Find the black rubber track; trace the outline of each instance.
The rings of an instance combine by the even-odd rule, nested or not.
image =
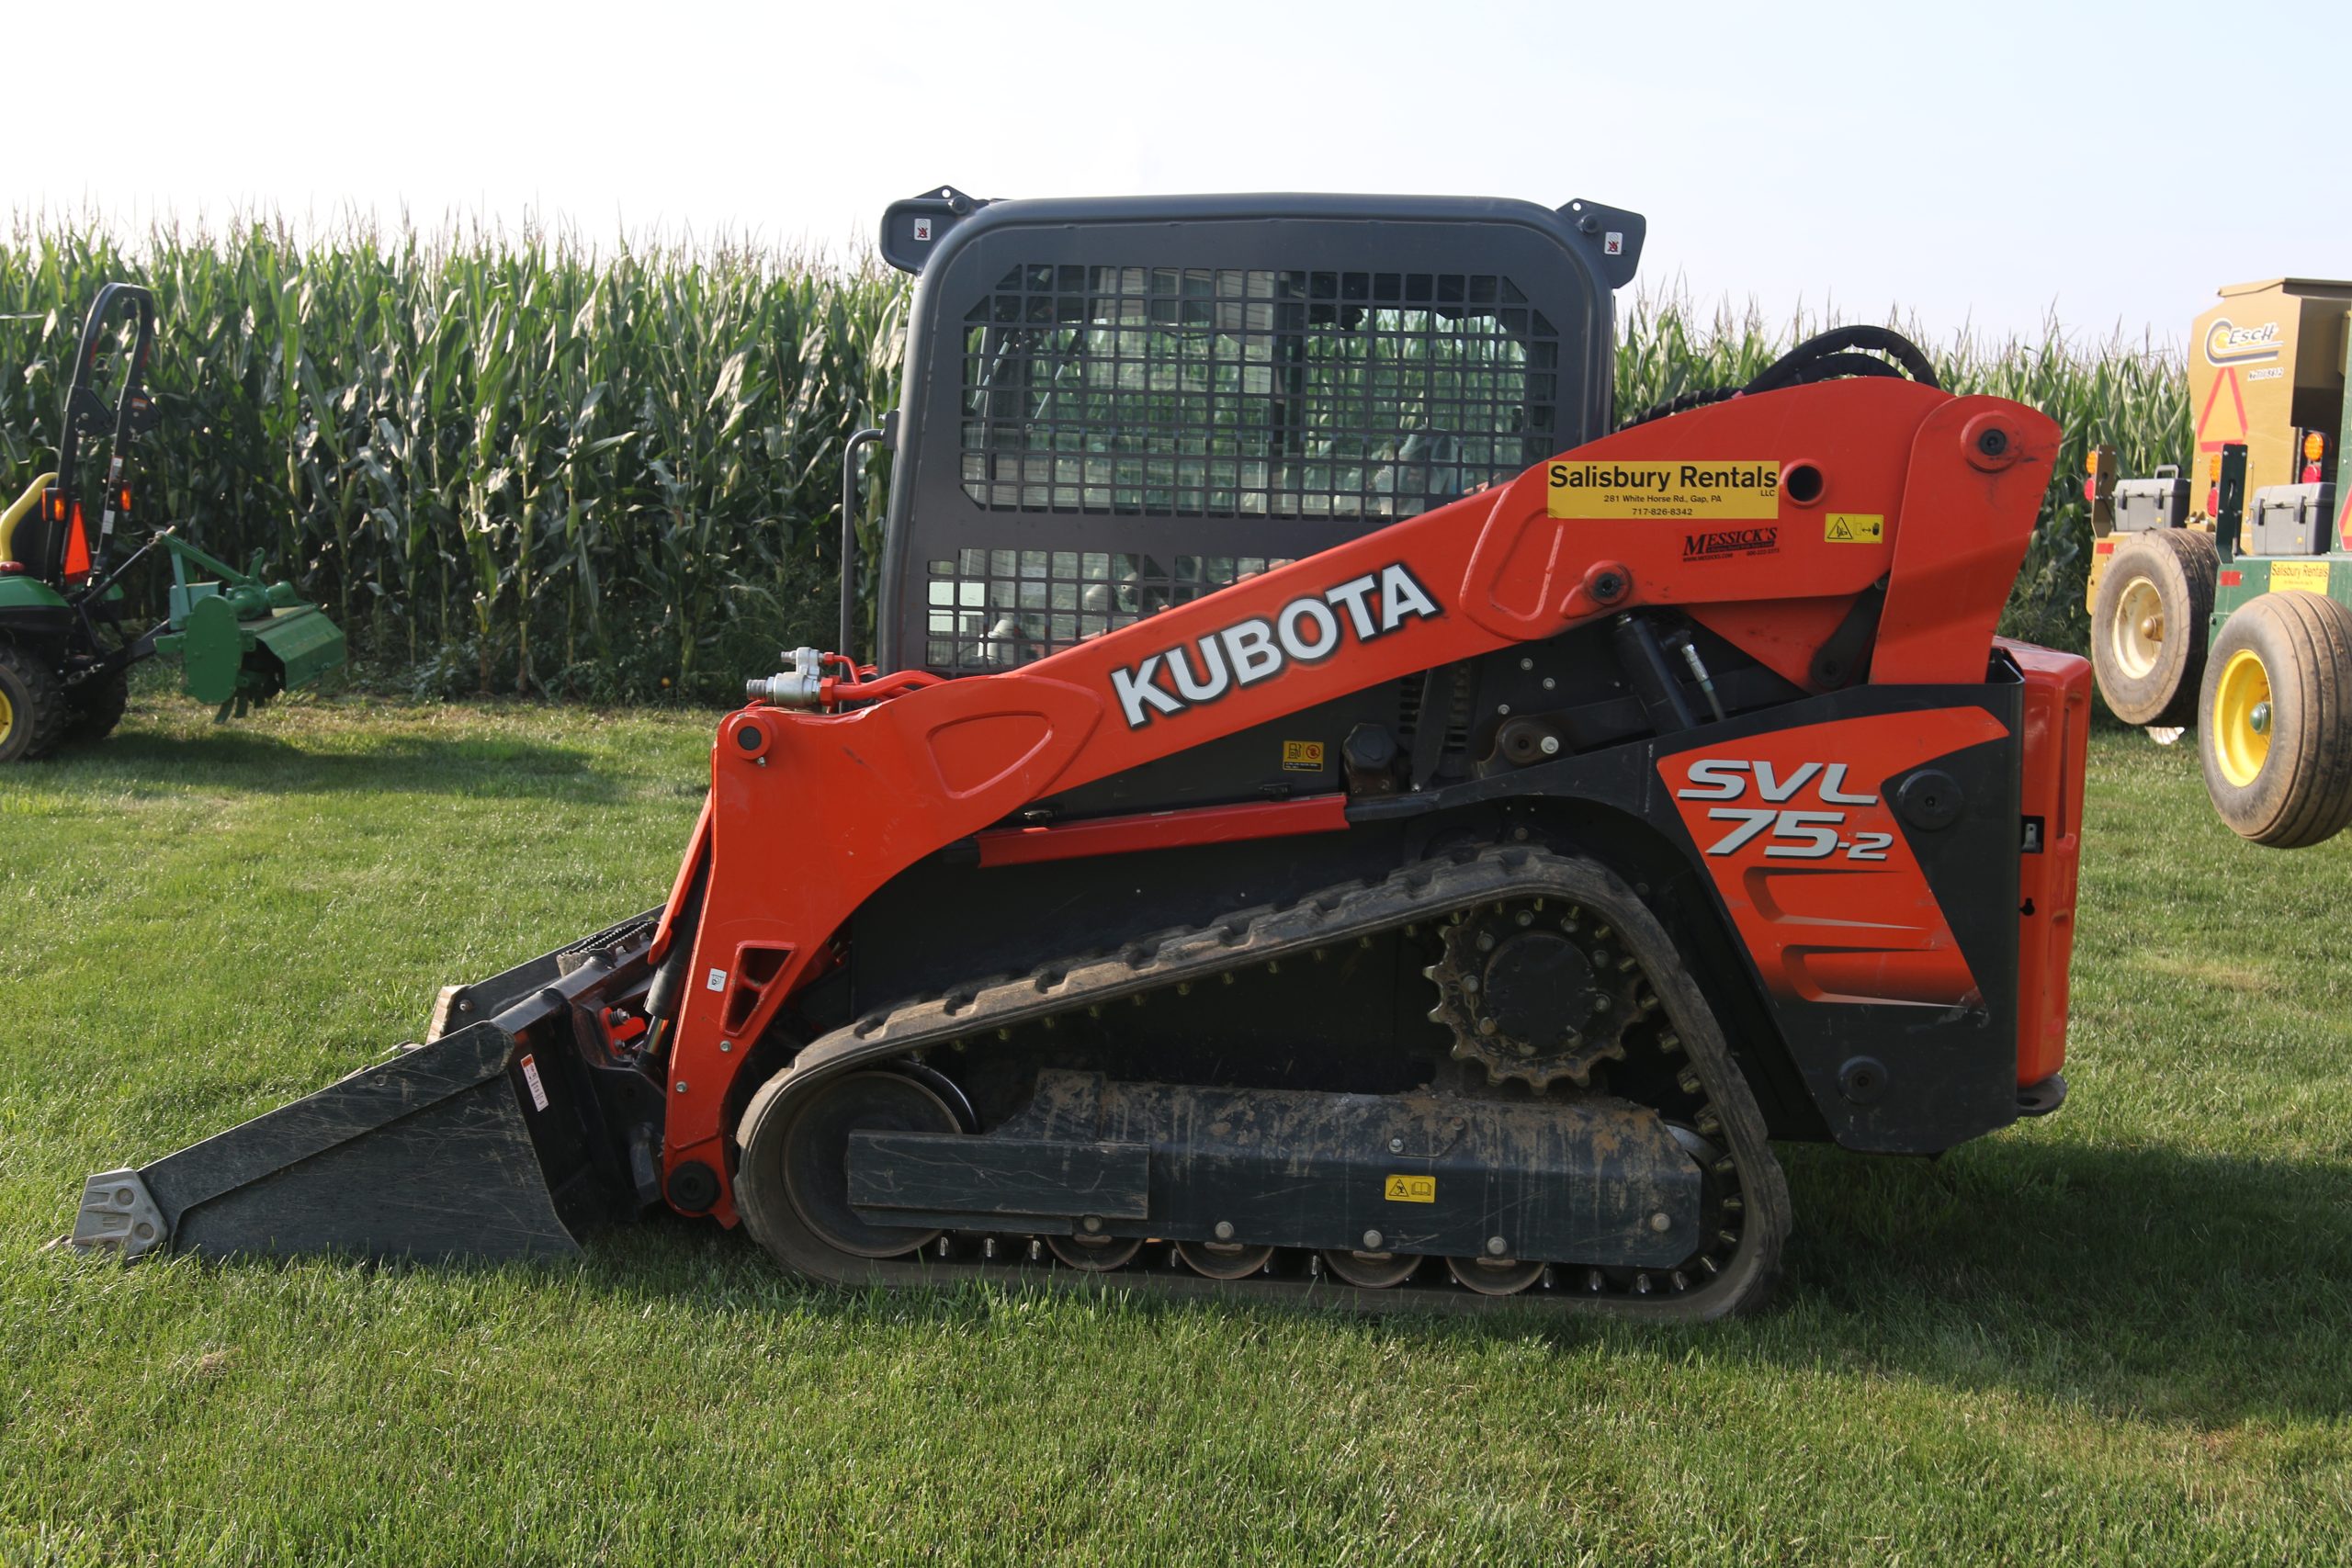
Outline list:
[[[1768,1145],[1764,1120],[1702,997],[1666,932],[1629,887],[1597,863],[1531,847],[1507,846],[1409,864],[1380,880],[1340,886],[1286,906],[1238,911],[1212,925],[1172,931],[1107,954],[1060,959],[1017,976],[997,977],[863,1020],[813,1042],[753,1095],[739,1124],[735,1200],[747,1229],[786,1268],[816,1280],[851,1286],[948,1286],[977,1278],[1020,1278],[1063,1289],[1144,1289],[1162,1293],[1314,1302],[1363,1310],[1471,1311],[1507,1307],[1691,1322],[1754,1310],[1770,1294],[1791,1220],[1786,1183]],[[784,1179],[782,1140],[798,1104],[839,1075],[885,1066],[928,1047],[963,1040],[967,1050],[984,1050],[1001,1030],[1233,969],[1259,965],[1485,902],[1520,897],[1559,897],[1589,908],[1609,920],[1650,980],[1704,1096],[1700,1131],[1726,1153],[1711,1167],[1728,1198],[1722,1253],[1679,1288],[1668,1283],[1676,1270],[1646,1270],[1634,1287],[1570,1260],[1557,1260],[1547,1288],[1510,1296],[1485,1296],[1448,1281],[1441,1263],[1395,1289],[1359,1289],[1331,1281],[1310,1259],[1286,1258],[1273,1270],[1234,1280],[1210,1280],[1173,1267],[1166,1245],[1148,1247],[1136,1267],[1098,1273],[1045,1268],[1043,1238],[993,1237],[982,1245],[945,1243],[949,1255],[867,1260],[827,1247],[800,1222]]]

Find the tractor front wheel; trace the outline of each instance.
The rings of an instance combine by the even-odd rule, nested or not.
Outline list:
[[[57,742],[68,715],[55,672],[24,648],[0,642],[0,766],[42,755]]]
[[[2208,655],[2199,702],[2199,753],[2209,795],[2223,821],[2245,839],[2274,848],[2305,847],[2326,840],[2352,822],[2352,609],[2322,594],[2290,591],[2264,593],[2242,605],[2228,619]]]

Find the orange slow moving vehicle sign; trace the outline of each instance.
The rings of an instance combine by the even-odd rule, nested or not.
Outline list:
[[[1883,582],[1886,594],[1867,679],[1880,684],[1977,682],[2058,451],[2058,426],[2023,405],[1873,378],[1749,396],[1621,432],[1530,469],[1514,480],[1253,578],[1012,671],[928,685],[833,715],[750,706],[723,721],[713,750],[712,795],[694,849],[708,876],[672,1056],[664,1171],[695,1159],[722,1173],[733,1074],[785,999],[836,963],[835,936],[867,897],[921,857],[1001,823],[1034,801],[1368,687],[1644,605],[1675,605],[1797,684],[1815,690],[1814,662],[1863,592]],[[1907,989],[1928,1001],[1965,986],[1965,965],[1938,944],[1929,912],[1913,911],[1907,934],[1878,950],[1804,942],[1796,980],[1827,998]],[[1668,476],[1660,488],[1603,476],[1619,502],[1555,502],[1553,470],[1563,463]],[[1870,793],[1885,774],[1867,768],[1907,748],[1876,737],[1845,755],[1842,794]],[[1781,736],[1740,761],[1770,761],[1777,790],[1812,760]],[[1874,537],[1836,536],[1831,517],[1883,519]],[[676,939],[689,858],[655,950]],[[1859,861],[1850,872],[1898,886],[1892,851],[1883,874]],[[1838,837],[1889,831],[1856,816]],[[712,1211],[732,1224],[731,1195]]]

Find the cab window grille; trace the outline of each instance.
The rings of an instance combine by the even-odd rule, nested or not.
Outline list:
[[[1507,276],[1479,274],[1296,271],[1037,265],[1015,266],[966,315],[962,444],[964,492],[989,511],[1330,519],[1408,517],[1521,471],[1549,454],[1556,411],[1559,340],[1554,327]]]
[[[941,673],[971,673],[1016,667],[1288,562],[1277,558],[1148,555],[1129,553],[967,548],[928,563],[926,667]]]

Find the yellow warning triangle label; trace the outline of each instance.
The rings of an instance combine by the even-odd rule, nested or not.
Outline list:
[[[1852,539],[1853,535],[1846,522],[1841,518],[1834,518],[1827,524],[1826,539],[1834,541],[1847,541]]]

